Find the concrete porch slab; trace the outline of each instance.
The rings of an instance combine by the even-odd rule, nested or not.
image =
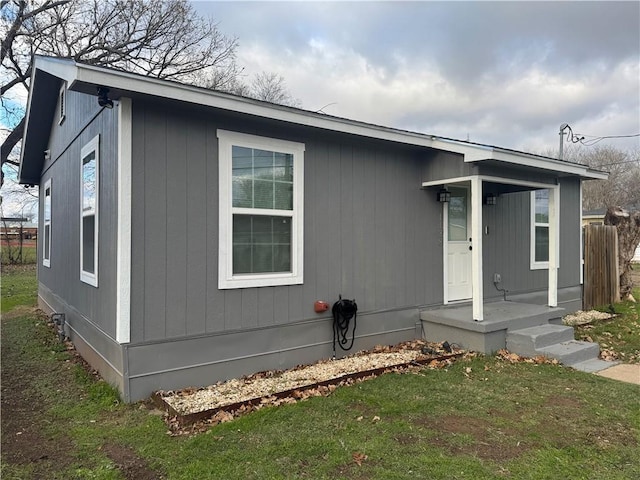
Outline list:
[[[498,301],[484,304],[484,321],[473,321],[472,304],[442,307],[436,309],[424,310],[420,313],[421,320],[457,327],[476,332],[491,332],[504,329],[520,329],[548,323],[551,319],[561,318],[565,311],[563,308],[508,301]]]
[[[478,322],[473,320],[472,307],[469,303],[420,311],[420,314],[425,340],[438,342],[445,341],[456,344],[464,348],[484,353],[489,354],[506,347],[506,332],[550,323],[564,315],[564,309],[520,302],[506,301],[484,303],[484,321]]]

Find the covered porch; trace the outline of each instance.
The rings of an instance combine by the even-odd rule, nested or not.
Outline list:
[[[439,141],[455,154],[435,161],[424,169],[422,187],[430,190],[442,205],[443,305],[420,311],[420,324],[424,338],[433,341],[447,341],[475,351],[490,353],[506,347],[513,336],[530,336],[533,345],[544,336],[544,342],[551,344],[573,342],[572,328],[561,326],[561,318],[565,312],[577,310],[581,305],[581,229],[579,217],[582,179],[604,178],[600,172],[593,172],[581,165],[486,146],[470,150],[458,141]],[[560,223],[561,185],[563,189],[563,219]],[[505,275],[510,285],[508,293],[504,285]],[[561,259],[564,271],[560,272]]]

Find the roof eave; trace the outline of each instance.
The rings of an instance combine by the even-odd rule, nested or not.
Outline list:
[[[321,129],[410,145],[430,148],[464,155],[464,162],[480,162],[486,160],[495,160],[517,165],[545,169],[559,174],[576,175],[586,179],[607,179],[609,174],[590,169],[585,166],[491,146],[471,143],[364,123],[357,121],[274,104],[159,79],[106,68],[78,63],[71,60],[42,57],[36,57],[33,76],[38,69],[66,81],[70,89],[87,93],[95,93],[95,87],[102,85],[114,90],[154,96],[167,99],[175,99],[185,102]],[[27,113],[28,119],[31,108],[31,93],[30,91]],[[24,141],[28,134],[26,127]]]

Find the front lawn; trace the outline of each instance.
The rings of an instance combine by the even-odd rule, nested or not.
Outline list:
[[[459,361],[446,370],[424,370],[416,374],[389,374],[347,387],[341,387],[328,397],[316,397],[291,405],[266,408],[192,436],[172,437],[160,414],[146,404],[122,405],[113,389],[86,370],[73,353],[58,343],[45,318],[24,306],[5,309],[4,285],[12,285],[11,273],[3,272],[2,367],[2,479],[344,479],[640,479],[640,412],[638,408],[638,387],[551,364],[511,363],[498,358],[481,356]],[[34,289],[24,304],[32,305]]]

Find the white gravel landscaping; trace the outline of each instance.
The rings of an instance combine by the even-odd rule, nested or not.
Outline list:
[[[162,399],[180,415],[189,415],[269,396],[286,391],[308,387],[321,382],[325,382],[361,372],[383,368],[389,368],[427,358],[420,350],[401,350],[388,352],[372,353],[335,360],[325,360],[315,364],[281,372],[268,372],[246,378],[233,379],[204,388],[165,392],[159,392]]]

